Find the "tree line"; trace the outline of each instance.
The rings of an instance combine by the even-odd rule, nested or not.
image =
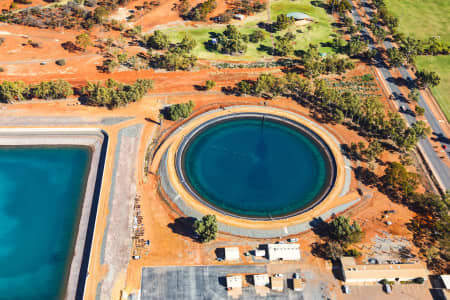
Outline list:
[[[71,84],[66,81],[62,80],[52,81],[44,81],[38,84],[27,84],[21,81],[8,81],[4,80],[0,85],[0,102],[9,103],[13,101],[21,101],[34,98],[43,99],[57,99],[66,98],[73,95],[73,88]]]
[[[44,81],[38,84],[26,84],[21,81],[3,81],[0,85],[0,102],[9,103],[16,101],[28,100],[33,98],[44,99],[60,99],[69,97],[78,93],[80,102],[87,105],[100,106],[105,106],[112,108],[125,105],[131,102],[135,102],[141,99],[147,91],[153,87],[153,81],[148,79],[139,79],[133,84],[126,84],[118,82],[112,79],[108,79],[105,84],[90,82],[85,86],[78,89],[74,87],[68,82],[63,80],[51,81]]]
[[[255,80],[245,80],[241,81],[236,84],[236,91],[240,94],[246,94],[271,98],[281,95],[300,101],[309,106],[317,112],[321,114],[324,119],[338,123],[346,123],[350,125],[354,125],[363,134],[374,140],[391,140],[394,146],[401,151],[410,151],[417,143],[421,139],[431,132],[425,122],[419,121],[408,127],[404,119],[396,112],[390,112],[386,113],[383,105],[379,99],[371,96],[364,100],[354,93],[347,91],[341,91],[331,86],[323,79],[317,79],[312,82],[294,73],[289,73],[285,75],[278,77],[271,74],[262,74]]]

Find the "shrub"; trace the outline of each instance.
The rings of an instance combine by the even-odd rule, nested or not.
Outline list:
[[[186,20],[187,19],[195,21],[206,21],[206,19],[207,15],[211,12],[217,7],[217,3],[216,0],[207,0],[206,2],[200,3],[183,16]]]
[[[205,86],[207,91],[208,90],[209,90],[215,87],[216,84],[215,81],[209,80],[207,80]]]
[[[413,281],[414,283],[423,284],[425,280],[423,279],[425,278],[419,277],[417,279],[416,277]]]
[[[348,256],[356,257],[360,257],[362,254],[361,252],[356,249],[352,248],[347,250],[346,249],[345,254]]]
[[[192,101],[190,101],[187,103],[176,104],[167,108],[165,112],[165,117],[170,120],[175,121],[181,118],[186,118],[190,116],[192,112],[194,105]]]
[[[65,59],[59,59],[55,61],[55,65],[56,64],[60,66],[64,66],[66,63]]]
[[[0,72],[4,72],[4,68],[2,67],[0,67]]]
[[[14,0],[15,3],[23,4],[28,5],[28,4],[32,4],[32,1],[30,0]]]

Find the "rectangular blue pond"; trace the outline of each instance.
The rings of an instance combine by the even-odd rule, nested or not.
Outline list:
[[[63,295],[70,266],[76,234],[91,157],[91,151],[88,147],[64,146],[53,147],[39,146],[37,147],[0,147],[0,299],[11,300],[60,299]]]

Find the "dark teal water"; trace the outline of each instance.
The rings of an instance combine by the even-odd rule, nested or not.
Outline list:
[[[199,196],[217,208],[238,215],[250,217],[273,217],[286,215],[302,209],[314,202],[326,186],[329,180],[329,171],[330,167],[325,155],[311,138],[294,128],[274,121],[265,120],[263,124],[261,119],[247,119],[240,118],[219,123],[200,132],[193,140],[185,151],[183,158],[183,168],[185,176],[191,186]]]
[[[88,148],[74,147],[26,147],[22,148],[0,148],[0,299],[10,300],[59,299],[64,289],[73,247],[75,231],[80,211],[85,182],[89,166],[90,152]]]

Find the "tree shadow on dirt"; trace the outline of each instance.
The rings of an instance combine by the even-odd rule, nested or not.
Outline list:
[[[168,224],[168,226],[174,233],[188,237],[193,238],[191,239],[196,240],[196,235],[194,231],[193,230],[193,225],[196,219],[193,217],[179,217],[172,223]]]

